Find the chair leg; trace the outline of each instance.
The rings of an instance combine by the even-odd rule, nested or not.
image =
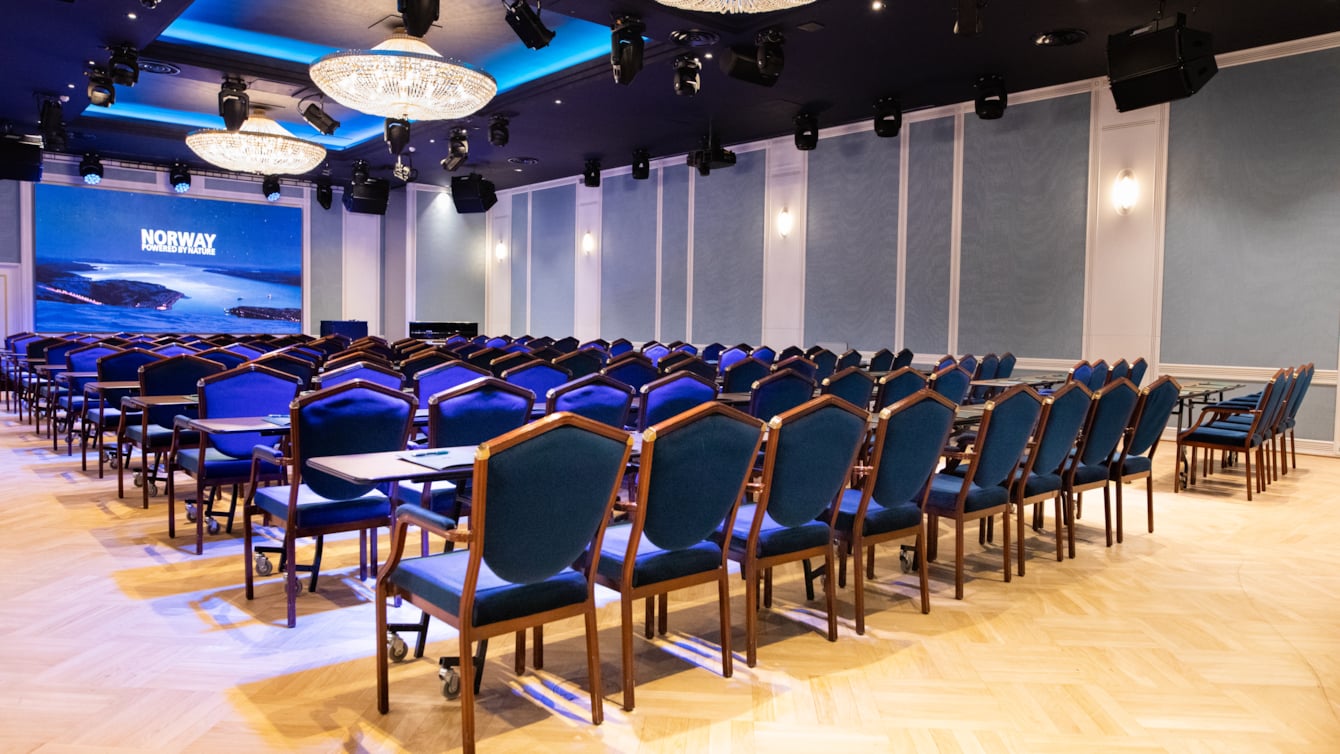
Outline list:
[[[932,514],[927,517],[926,550],[924,559],[932,562],[936,560],[938,553],[938,516]]]
[[[762,603],[765,608],[772,608],[773,585],[772,580],[772,568],[770,567],[763,571],[763,594]],[[828,561],[827,565],[826,574],[832,572],[832,563]],[[826,583],[829,579],[825,578]]]
[[[1124,482],[1119,476],[1116,480],[1115,505],[1116,543],[1123,543],[1123,492]]]
[[[650,639],[654,638],[655,604],[653,597],[648,597],[645,601],[645,610],[644,633],[645,638]]]
[[[600,658],[598,644],[598,629],[595,606],[593,601],[588,601],[585,617],[586,641],[591,703],[591,718],[593,724],[598,725],[603,722],[603,700]]]
[[[459,669],[461,680],[461,714],[463,754],[475,754],[475,723],[474,718],[475,676],[477,670],[474,666],[474,656],[471,648],[470,631],[463,625],[459,637]],[[468,621],[461,621],[464,625]]]
[[[632,633],[633,609],[633,599],[625,595],[621,597],[621,641],[622,663],[623,709],[630,712],[634,707],[634,686],[635,680]]]
[[[1017,530],[1017,574],[1021,577],[1025,575],[1025,563],[1024,544],[1025,534],[1024,530],[1025,526],[1025,512],[1021,504],[1017,514],[1016,522]]]
[[[722,655],[722,675],[726,678],[732,677],[733,671],[733,659],[731,647],[730,588],[728,573],[723,569],[718,581],[719,603],[720,640]]]
[[[874,565],[875,549],[874,545],[870,545],[867,549],[866,560],[866,578],[872,581],[875,577]]]
[[[858,635],[864,635],[865,628],[864,617],[865,606],[864,592],[865,569],[862,564],[865,556],[865,549],[861,544],[859,532],[853,532],[851,540],[847,543],[850,547],[853,557],[853,598],[855,618],[855,630]],[[839,553],[841,552],[843,543],[839,543]]]
[[[243,530],[244,544],[243,553],[245,580],[245,597],[249,600],[254,599],[254,579],[253,568],[254,562],[252,522],[253,518],[251,509],[254,492],[254,487],[243,503]]]
[[[835,549],[830,534],[830,538],[826,545],[825,552],[825,564],[826,568],[824,581],[828,630],[827,637],[830,642],[835,642],[837,638],[836,605],[836,581],[831,577],[835,563]]]
[[[921,603],[921,610],[923,614],[928,614],[930,610],[928,580],[928,566],[925,557],[916,557]],[[919,527],[915,542],[918,553],[924,553],[926,540],[924,521]]]
[[[1248,451],[1243,453],[1244,459],[1244,471],[1247,490],[1247,498],[1249,502],[1252,501],[1252,488],[1258,481],[1252,476],[1251,461],[1251,453]]]
[[[1002,512],[1002,547],[1003,557],[1004,579],[1005,583],[1010,583],[1012,576],[1011,566],[1010,519],[1010,507],[1008,502]],[[994,521],[994,516],[989,518]]]
[[[389,597],[383,590],[383,585],[379,584],[375,590],[376,600],[375,608],[376,624],[375,629],[377,673],[377,689],[378,709],[380,713],[385,714],[389,712],[389,694],[387,624],[387,616],[386,603]]]
[[[522,629],[515,632],[514,639],[515,648],[514,655],[514,674],[518,676],[525,672],[526,639],[525,630]]]
[[[544,629],[543,625],[538,625],[533,628],[533,637],[532,664],[536,670],[542,670],[544,666]]]
[[[746,562],[744,567],[746,588],[745,595],[746,663],[751,668],[756,666],[757,644],[757,622],[759,578],[756,562],[750,557]]]
[[[964,545],[965,541],[964,532],[964,520],[959,518],[955,520],[955,543],[956,547],[955,554],[955,599],[963,600],[964,564],[965,560]]]
[[[1105,530],[1106,546],[1111,547],[1113,543],[1113,538],[1112,515],[1110,500],[1110,485],[1105,484],[1103,488],[1105,523]]]
[[[1153,487],[1153,478],[1152,473],[1146,477],[1147,499],[1147,515],[1148,529],[1149,533],[1154,533],[1154,510]]]
[[[1055,518],[1056,559],[1059,563],[1064,560],[1063,544],[1062,537],[1065,526],[1064,519],[1062,495],[1058,490],[1054,502]]]
[[[290,530],[285,531],[284,551],[286,559],[285,578],[285,587],[287,607],[287,626],[291,628],[296,626],[296,601],[300,588],[297,576],[297,572],[295,538]]]

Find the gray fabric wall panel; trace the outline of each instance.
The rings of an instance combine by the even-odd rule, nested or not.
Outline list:
[[[1298,439],[1312,439],[1330,442],[1335,434],[1334,428],[1335,424],[1337,391],[1335,386],[1319,386],[1314,383],[1309,388],[1297,415],[1296,435]]]
[[[322,320],[343,320],[342,292],[343,288],[343,226],[344,210],[339,206],[340,196],[336,197],[331,210],[324,210],[316,201],[314,192],[310,192],[308,205],[309,239],[308,282],[309,286],[310,318],[313,330],[317,330]]]
[[[1082,350],[1090,113],[1090,95],[1084,94],[1010,106],[1002,120],[965,119],[959,306],[958,349],[961,353],[1013,352],[1017,357],[1077,358]]]
[[[662,178],[661,301],[661,326],[659,339],[665,342],[687,339],[687,303],[688,269],[687,264],[689,207],[688,194],[692,171],[686,166],[676,166],[661,169]]]
[[[531,276],[531,317],[533,334],[561,338],[572,334],[574,321],[575,251],[575,219],[576,202],[575,183],[532,192]]]
[[[1333,366],[1340,337],[1340,255],[1335,252],[1340,233],[1340,144],[1333,136],[1340,117],[1340,48],[1225,69],[1195,97],[1174,103],[1171,109],[1161,357],[1164,362],[1271,367],[1310,361]]]
[[[392,340],[404,337],[408,330],[407,293],[408,256],[412,251],[408,245],[408,211],[406,191],[394,191],[389,194],[386,212],[382,219],[382,246],[381,253],[382,275],[382,326],[380,334]]]
[[[808,155],[808,199],[805,280],[804,345],[820,342],[846,342],[852,348],[873,350],[894,345],[896,310],[899,159],[899,140],[877,137],[872,131],[862,131],[821,141],[818,149]]]
[[[416,319],[426,321],[464,321],[483,322],[485,309],[486,214],[458,214],[449,193],[415,191],[416,203]]]
[[[528,332],[527,317],[527,285],[529,193],[518,193],[512,197],[511,232],[509,242],[511,295],[510,300],[510,334],[518,337]]]
[[[601,336],[609,340],[624,337],[634,341],[652,340],[655,332],[657,176],[654,171],[649,180],[635,180],[628,174],[605,178],[602,185],[601,318]]]
[[[29,224],[32,220],[20,217],[20,201],[19,197],[20,181],[0,180],[0,262],[16,264],[21,263],[21,227],[25,224]]]
[[[952,117],[906,124],[909,142],[907,216],[907,244],[904,329],[904,345],[920,356],[933,360],[948,350],[949,305],[954,143],[954,122]]]
[[[720,341],[724,343],[743,341],[759,345],[762,332],[762,307],[764,204],[766,168],[766,155],[762,150],[738,154],[736,166],[714,171],[707,177],[695,175],[693,259],[693,317],[691,337],[694,342]]]

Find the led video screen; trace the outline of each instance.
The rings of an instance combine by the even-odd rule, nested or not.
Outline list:
[[[42,332],[292,333],[301,331],[302,213],[300,208],[39,183],[34,189],[35,328]]]

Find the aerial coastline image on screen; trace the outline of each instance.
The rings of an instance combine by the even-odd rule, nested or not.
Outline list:
[[[35,326],[41,332],[295,333],[301,331],[302,213],[300,208],[38,183],[34,194]]]

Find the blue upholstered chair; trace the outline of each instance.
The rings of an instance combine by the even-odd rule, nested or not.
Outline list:
[[[1128,378],[1136,387],[1139,387],[1148,368],[1148,362],[1144,357],[1140,357],[1131,362]]]
[[[162,345],[151,349],[154,353],[167,357],[182,355],[186,355],[197,354],[201,349],[195,348],[174,342]]]
[[[225,349],[216,347],[201,351],[195,354],[196,356],[221,363],[226,369],[231,369],[250,360],[244,356]]]
[[[696,407],[701,404],[714,401],[717,391],[714,384],[688,372],[680,372],[653,381],[643,386],[639,392],[641,397],[637,428],[643,430],[653,425]]]
[[[818,383],[821,378],[818,377],[819,366],[813,361],[804,357],[796,356],[771,364],[771,371],[775,373],[789,370]]]
[[[723,344],[717,342],[713,342],[702,348],[699,356],[710,363],[718,361],[725,348]]]
[[[1108,375],[1108,381],[1113,381],[1124,378],[1129,378],[1130,366],[1126,359],[1122,358],[1113,363],[1110,367]]]
[[[1280,450],[1281,468],[1287,475],[1287,469],[1291,466],[1296,469],[1296,416],[1310,386],[1315,368],[1314,363],[1309,363],[1302,366],[1287,402],[1282,424],[1280,426]],[[1289,463],[1285,462],[1285,439],[1288,440]]]
[[[718,371],[724,375],[727,369],[734,364],[749,357],[749,349],[736,347],[733,347],[722,352],[719,357],[718,364]]]
[[[775,416],[790,410],[807,402],[814,396],[815,385],[814,381],[792,370],[783,369],[757,381],[752,388],[748,410],[749,414],[766,422]]]
[[[1195,424],[1178,434],[1177,444],[1178,458],[1183,457],[1184,449],[1190,448],[1188,485],[1194,485],[1196,480],[1196,457],[1198,449],[1205,449],[1207,474],[1213,451],[1241,452],[1243,459],[1248,502],[1252,499],[1253,486],[1259,491],[1264,491],[1265,483],[1262,471],[1264,460],[1263,447],[1270,438],[1273,419],[1286,394],[1290,378],[1290,369],[1283,368],[1277,370],[1260,394],[1259,403],[1250,408],[1208,406],[1203,409]],[[1223,419],[1236,414],[1248,416],[1251,420],[1249,424],[1228,422]],[[1252,476],[1252,458],[1255,454],[1257,463],[1257,477]],[[1176,480],[1175,488],[1180,491],[1182,481]]]
[[[699,355],[699,349],[691,343],[687,343],[677,341],[670,346],[673,351],[680,351],[688,353],[695,356]]]
[[[226,350],[236,353],[245,357],[249,360],[255,359],[263,355],[267,352],[265,349],[250,344],[240,343],[232,343],[222,347]]]
[[[376,527],[390,524],[391,500],[374,486],[351,483],[309,467],[311,457],[399,450],[405,448],[412,428],[415,409],[413,397],[398,390],[355,379],[296,398],[290,408],[290,448],[287,454],[266,445],[254,447],[249,497],[243,513],[245,589],[246,599],[254,599],[254,575],[258,566],[262,575],[270,570],[264,553],[253,554],[253,517],[264,513],[283,533],[281,568],[284,572],[288,628],[296,625],[296,601],[300,588],[297,572],[311,572],[309,591],[316,591],[324,535],[352,531],[371,533],[371,558],[376,562]],[[290,467],[287,485],[261,486],[257,484],[266,465]],[[301,537],[316,537],[316,547],[312,565],[297,565],[296,540]],[[366,560],[360,563],[360,578],[366,578]]]
[[[487,366],[488,372],[493,376],[501,378],[506,371],[529,363],[550,363],[545,360],[537,358],[530,350],[523,351],[505,352],[493,359]]]
[[[502,376],[504,381],[530,390],[537,399],[542,401],[550,390],[569,381],[572,374],[565,369],[542,362],[533,362],[507,370]]]
[[[959,367],[955,366],[942,369],[934,373],[928,380],[928,387],[956,404],[962,404],[966,399],[970,388],[971,374]]]
[[[462,361],[452,361],[418,372],[413,381],[420,408],[427,408],[431,397],[436,394],[477,379],[491,376],[489,372]]]
[[[1042,409],[1039,396],[1027,385],[1015,385],[987,402],[983,413],[975,445],[966,455],[967,468],[934,474],[924,508],[928,522],[928,560],[936,558],[939,519],[947,517],[955,523],[955,599],[963,599],[964,559],[964,529],[966,522],[1002,515],[1004,539],[1002,548],[1005,582],[1011,581],[1009,530],[1011,496],[1009,486]]]
[[[761,576],[768,582],[761,604],[771,606],[771,568],[784,563],[822,557],[826,574],[834,573],[834,516],[857,454],[866,437],[868,414],[833,396],[822,396],[771,419],[758,501],[742,504],[729,531],[728,557],[740,563],[746,586],[745,624],[747,665],[754,668],[757,658],[757,613],[760,604],[759,583]],[[828,641],[836,641],[835,578],[824,579]]]
[[[574,352],[579,350],[581,344],[578,338],[571,336],[567,336],[554,341],[551,345],[554,349],[564,354]]]
[[[838,503],[834,526],[840,556],[853,555],[853,567],[856,634],[864,634],[864,578],[874,578],[874,546],[883,541],[912,537],[918,552],[925,552],[925,534],[922,511],[930,477],[934,473],[955,417],[956,406],[932,391],[923,390],[881,411],[869,464],[860,487],[843,491]],[[918,573],[922,613],[930,612],[925,558],[919,558]]]
[[[996,375],[998,379],[1002,379],[1011,377],[1017,361],[1016,357],[1009,351],[999,356]]]
[[[435,348],[429,348],[416,352],[400,364],[400,372],[409,380],[413,380],[419,372],[455,360],[455,357]]]
[[[1172,412],[1179,400],[1180,384],[1170,376],[1165,375],[1157,379],[1148,387],[1141,390],[1133,415],[1133,427],[1126,435],[1119,454],[1110,468],[1110,477],[1116,484],[1116,542],[1123,542],[1123,488],[1125,484],[1141,478],[1146,480],[1148,532],[1154,532],[1152,460]]]
[[[1097,391],[1107,384],[1110,369],[1106,361],[1101,359],[1091,362],[1091,371],[1088,381],[1089,388],[1093,391]]]
[[[767,364],[772,364],[777,358],[777,352],[772,348],[768,346],[761,346],[754,349],[750,354],[751,358],[754,358]]]
[[[493,361],[510,353],[501,349],[486,346],[478,350],[474,351],[463,357],[468,363],[483,368],[489,368]]]
[[[1017,517],[1017,573],[1025,576],[1025,508],[1030,505],[1034,506],[1033,529],[1041,529],[1041,504],[1050,500],[1054,502],[1056,559],[1064,560],[1063,531],[1066,527],[1062,497],[1064,483],[1079,435],[1086,422],[1092,403],[1092,395],[1086,386],[1076,382],[1065,384],[1044,398],[1036,432],[1023,463],[1021,471],[1010,490]]]
[[[890,370],[897,370],[911,365],[914,358],[914,354],[909,348],[903,348],[896,354]]]
[[[1071,367],[1068,372],[1067,378],[1067,382],[1072,381],[1079,382],[1089,388],[1092,372],[1092,367],[1087,360],[1081,360]]]
[[[671,351],[660,358],[656,363],[658,371],[661,375],[668,374],[672,368],[683,361],[695,358],[694,354],[682,351]]]
[[[642,350],[642,354],[654,365],[658,364],[661,358],[670,353],[670,349],[662,344],[654,343]]]
[[[605,363],[606,352],[595,348],[583,348],[575,352],[561,356],[553,362],[555,366],[569,371],[572,378],[578,378],[597,373],[602,369]]]
[[[909,366],[904,366],[896,369],[879,379],[876,391],[875,411],[878,411],[906,398],[927,387],[927,380],[921,372]]]
[[[660,634],[667,633],[667,592],[710,582],[717,582],[721,642],[722,676],[731,677],[732,669],[728,560],[716,532],[733,528],[733,519],[762,440],[763,423],[723,404],[706,403],[653,426],[644,432],[636,497],[627,522],[609,526],[602,544],[597,581],[621,594],[624,710],[634,707],[633,608],[636,599],[647,599],[646,637],[651,639],[655,597],[661,597]]]
[[[886,348],[880,348],[871,358],[869,364],[869,370],[876,372],[885,372],[892,371],[895,354],[890,350]]]
[[[783,349],[776,357],[776,361],[781,361],[798,356],[804,357],[806,353],[804,349],[794,345],[790,345]]]
[[[664,372],[668,374],[687,372],[693,374],[709,382],[714,382],[717,375],[716,367],[695,356],[678,362]]]
[[[590,348],[595,349],[603,353],[608,351],[610,344],[608,341],[602,338],[598,338],[582,342],[579,346],[579,350],[587,349]]]
[[[504,336],[503,336],[489,338],[484,344],[488,347],[495,348],[503,348],[511,343],[511,338]]]
[[[561,412],[573,413],[616,428],[627,427],[631,405],[635,394],[628,385],[598,373],[576,379],[549,391],[547,395],[546,414]]]
[[[756,359],[746,358],[731,365],[723,374],[722,391],[728,393],[740,393],[749,392],[752,388],[752,384],[769,375],[769,366]]]
[[[404,375],[388,367],[368,362],[355,362],[321,373],[314,378],[315,386],[320,390],[355,380],[361,380],[397,390],[403,389],[405,381]]]
[[[73,436],[76,426],[83,432],[82,420],[85,403],[84,386],[95,380],[97,376],[87,377],[66,375],[66,388],[56,423],[53,427],[53,443],[58,432],[63,429],[66,437],[67,455],[72,455]],[[67,371],[88,374],[95,374],[97,370],[97,363],[100,358],[119,352],[119,348],[96,343],[92,343],[67,351],[65,358]]]
[[[124,390],[107,390],[102,392],[100,401],[86,400],[81,421],[81,467],[87,471],[87,454],[90,443],[98,455],[98,477],[103,478],[105,463],[109,460],[118,468],[124,459],[120,451],[120,444],[116,443],[114,452],[106,452],[106,432],[116,433],[121,421],[121,398],[137,393],[138,389]],[[98,358],[96,370],[99,382],[138,382],[140,366],[165,358],[146,350],[137,348],[130,348]],[[127,419],[139,420],[138,414]]]
[[[640,354],[629,353],[612,362],[603,369],[601,373],[630,386],[633,390],[638,391],[646,384],[656,379],[658,375],[656,368],[650,361]]]
[[[138,414],[139,421],[134,421],[123,410],[117,432],[119,448],[125,448],[124,457],[128,459],[134,448],[140,449],[140,469],[136,477],[142,492],[142,507],[147,509],[150,492],[156,494],[159,468],[169,476],[173,471],[170,460],[164,458],[172,443],[174,418],[178,415],[195,415],[196,405],[154,405]],[[219,363],[188,355],[180,355],[145,364],[139,370],[140,396],[196,396],[199,379],[224,371]],[[118,497],[124,497],[124,474],[127,462],[118,465]],[[198,437],[193,432],[183,440],[189,444],[198,443]],[[148,460],[152,451],[153,461]]]
[[[1068,546],[1070,557],[1074,557],[1074,523],[1080,512],[1083,492],[1099,488],[1103,489],[1107,545],[1112,546],[1112,534],[1109,479],[1118,444],[1127,432],[1138,397],[1138,390],[1127,380],[1123,379],[1106,385],[1093,393],[1094,406],[1091,412],[1065,482],[1066,522],[1068,529]]]
[[[206,521],[211,534],[219,530],[218,518],[225,519],[227,530],[231,533],[239,486],[250,481],[252,452],[256,445],[274,445],[280,438],[256,433],[201,433],[196,446],[190,446],[188,438],[196,433],[189,432],[183,417],[174,422],[169,466],[179,468],[196,481],[194,502],[187,505],[187,520],[196,523],[195,553],[202,554]],[[203,419],[287,415],[290,404],[303,386],[298,377],[271,369],[262,363],[253,362],[234,369],[205,377],[198,382],[198,416]],[[176,488],[174,474],[167,475],[168,537],[175,537]],[[283,471],[280,466],[262,462],[257,470],[257,480],[264,482],[280,481]],[[213,502],[221,496],[223,486],[232,486],[231,503],[227,510],[215,511]]]
[[[838,357],[835,369],[835,373],[851,367],[859,367],[862,360],[862,354],[857,349],[850,349]]]
[[[478,488],[469,531],[457,530],[454,520],[413,505],[401,505],[397,512],[390,559],[377,575],[376,619],[378,710],[389,712],[387,603],[397,597],[458,629],[462,735],[465,754],[475,752],[474,705],[477,669],[471,644],[506,634],[518,635],[517,673],[524,671],[523,631],[527,628],[570,617],[584,616],[592,723],[603,721],[601,669],[594,589],[599,557],[587,557],[580,571],[572,567],[586,553],[598,553],[633,439],[625,432],[570,414],[559,412],[487,443],[477,453],[474,472]],[[403,557],[411,524],[467,544],[469,548],[416,558]]]
[[[977,357],[971,354],[966,354],[959,359],[957,364],[959,368],[968,373],[971,377],[976,375],[979,361]]]
[[[847,366],[831,376],[823,380],[820,386],[820,394],[830,394],[835,395],[864,410],[868,410],[875,385],[874,378],[858,366]]]
[[[302,390],[308,390],[316,373],[316,367],[309,361],[281,352],[272,352],[249,363],[258,364],[272,370],[295,377],[299,380]]]
[[[609,356],[612,358],[634,351],[633,345],[629,340],[622,338],[618,338],[611,342],[608,351]]]
[[[999,359],[993,352],[982,357],[973,376],[973,380],[989,380],[996,379],[999,365]],[[971,403],[983,403],[996,389],[986,386],[979,386],[971,389],[970,394]]]
[[[836,371],[838,356],[825,348],[808,355],[808,358],[816,364],[816,373],[814,378],[817,382],[831,375]]]

